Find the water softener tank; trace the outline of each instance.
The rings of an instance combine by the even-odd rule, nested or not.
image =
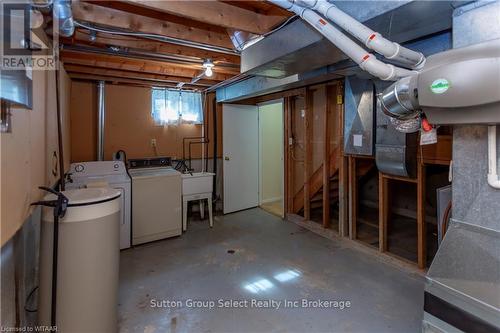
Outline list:
[[[66,214],[59,220],[56,324],[58,332],[117,332],[117,314],[119,267],[119,237],[120,191],[108,188],[87,188],[64,191],[63,193],[69,200]],[[54,220],[52,208],[44,206],[42,219],[40,261],[39,324],[50,326],[51,316],[51,302],[53,231]],[[47,195],[46,200],[53,200],[55,195]]]

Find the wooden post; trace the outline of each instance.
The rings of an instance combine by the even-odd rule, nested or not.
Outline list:
[[[426,265],[426,233],[425,210],[425,166],[419,158],[418,164],[417,175],[417,236],[418,267],[421,269],[425,269]]]
[[[381,172],[379,172],[379,252],[387,252],[387,238],[388,206],[388,179],[385,178]]]
[[[349,193],[349,233],[350,239],[354,240],[357,239],[357,220],[358,198],[358,189],[356,167],[356,160],[354,156],[349,156],[348,161]]]
[[[304,156],[304,192],[303,190],[304,198],[304,220],[310,220],[310,184],[309,179],[311,174],[312,154],[311,137],[312,139],[312,115],[313,111],[312,98],[312,91],[308,90],[305,97],[304,132],[304,145],[305,149]]]
[[[337,82],[336,103],[336,107],[338,118],[338,122],[339,134],[338,141],[340,145],[339,166],[339,190],[339,235],[342,237],[346,237],[350,235],[349,210],[349,192],[348,179],[349,175],[348,168],[348,159],[344,154],[344,88],[342,82]]]
[[[326,105],[324,109],[323,130],[323,139],[324,143],[323,152],[323,227],[327,229],[330,225],[330,162],[330,133],[329,122],[331,113],[335,102],[333,98],[336,94],[336,86],[326,85],[325,94]]]

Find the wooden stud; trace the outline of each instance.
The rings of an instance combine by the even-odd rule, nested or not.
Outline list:
[[[379,174],[379,209],[379,252],[387,252],[387,234],[388,212],[388,180],[380,171]]]
[[[339,132],[338,141],[340,146],[338,159],[339,161],[339,180],[338,178],[339,186],[339,235],[342,237],[346,237],[350,235],[349,218],[349,202],[348,169],[348,160],[345,156],[344,151],[344,89],[342,81],[337,81],[336,100],[337,98],[336,105]]]
[[[313,106],[312,102],[313,100],[312,91],[308,90],[306,94],[305,100],[304,131],[304,183],[303,187],[304,213],[304,220],[310,220],[310,181],[312,158],[312,122]]]
[[[358,190],[356,166],[356,160],[354,156],[349,156],[348,163],[349,187],[349,237],[353,240],[357,239],[357,222],[358,200]]]
[[[425,166],[419,158],[418,164],[417,175],[418,182],[417,183],[417,247],[418,267],[421,269],[425,269],[426,265],[426,233],[425,210]]]
[[[323,139],[324,143],[323,150],[323,183],[322,181],[323,189],[323,227],[327,229],[330,225],[330,143],[330,135],[329,120],[334,106],[334,102],[333,98],[335,95],[335,90],[333,86],[327,85],[325,91],[325,95],[326,105],[324,109],[323,130]]]

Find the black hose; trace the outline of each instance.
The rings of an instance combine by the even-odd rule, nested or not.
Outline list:
[[[55,71],[56,97],[56,103],[57,123],[57,127],[59,158],[59,174],[60,178],[59,180],[60,186],[60,190],[63,191],[65,190],[65,186],[64,163],[63,141],[62,130],[62,118],[60,106],[59,78],[59,71],[57,68]]]
[[[51,326],[56,326],[57,293],[58,258],[59,216],[57,210],[54,210],[54,219],[53,242],[52,265],[52,272],[51,319]],[[59,183],[61,192],[65,190],[63,145],[62,128],[62,118],[60,104],[59,77],[59,70],[55,69],[56,101],[57,125],[59,159],[59,170],[60,178]]]

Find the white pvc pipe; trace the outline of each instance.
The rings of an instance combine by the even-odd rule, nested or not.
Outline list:
[[[269,0],[273,3],[295,13],[307,22],[334,44],[345,54],[359,65],[362,69],[383,80],[387,80],[394,81],[413,74],[412,71],[401,68],[382,62],[370,53],[369,53],[336,28],[326,20],[314,11],[284,0]]]
[[[388,59],[397,61],[412,68],[418,69],[424,66],[425,61],[425,57],[422,53],[411,50],[400,45],[385,38],[379,33],[374,31],[339,9],[334,5],[324,0],[287,0],[300,6],[311,9],[321,14],[336,24],[363,43],[367,47],[382,55]]]
[[[496,125],[489,125],[488,128],[488,184],[492,187],[496,189],[500,189],[500,180],[498,175],[497,166],[497,133],[496,129],[497,129]]]

